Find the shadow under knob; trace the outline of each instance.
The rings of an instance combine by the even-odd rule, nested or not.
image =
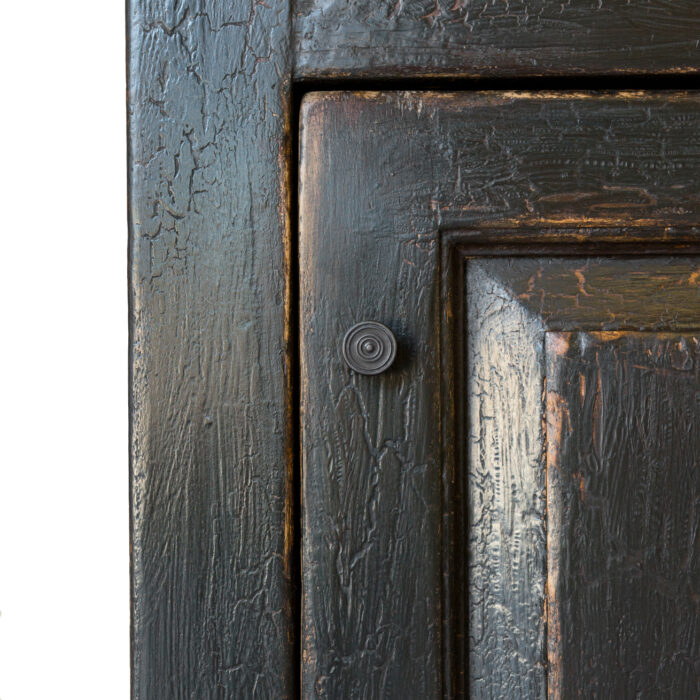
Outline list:
[[[347,364],[352,370],[365,375],[374,375],[382,373],[389,368],[395,359],[397,347],[396,339],[390,329],[378,322],[372,321],[365,321],[352,326],[345,335],[343,342],[343,356]]]

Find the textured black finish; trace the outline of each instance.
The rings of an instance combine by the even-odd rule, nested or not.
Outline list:
[[[571,674],[569,686],[564,694],[556,681],[562,655],[553,632],[559,603],[553,585],[545,586],[544,569],[552,582],[568,545],[552,518],[562,500],[557,488],[545,488],[545,474],[556,475],[560,467],[551,461],[558,454],[552,439],[546,444],[542,430],[546,417],[552,422],[556,416],[543,402],[543,385],[550,389],[548,407],[554,405],[544,352],[565,328],[612,329],[583,337],[615,338],[621,328],[693,328],[700,317],[700,257],[685,256],[619,257],[472,257],[467,260],[465,279],[467,303],[468,498],[469,567],[468,578],[470,651],[469,670],[471,697],[521,697],[544,697],[547,684],[550,698],[576,697],[575,688],[581,689],[584,697],[627,697],[631,694],[601,691],[590,676]],[[610,632],[592,610],[572,622],[574,634],[593,624],[602,636]],[[639,416],[628,407],[609,406],[612,423],[634,420]],[[630,608],[628,617],[619,621],[618,633],[636,640],[634,610]],[[545,619],[549,638],[550,678],[545,678]],[[564,663],[573,664],[579,637],[567,649]],[[581,460],[592,442],[583,437],[579,443]],[[581,535],[577,522],[569,522],[571,540]],[[574,367],[567,379],[575,379],[573,391],[581,391]],[[549,589],[549,608],[544,606],[545,589]],[[647,612],[641,606],[635,611],[643,619]],[[659,336],[649,333],[650,343]],[[581,382],[590,388],[590,380]]]
[[[589,698],[695,698],[700,696],[700,612],[697,598],[700,579],[700,545],[699,541],[700,458],[700,337],[696,334],[584,333],[547,333],[548,470],[549,608],[550,697],[571,699],[580,693]]]
[[[695,2],[496,3],[411,0],[383,6],[371,0],[280,2],[129,0],[130,279],[133,698],[296,697],[301,649],[304,697],[450,697],[470,691],[474,697],[540,697],[547,687],[544,675],[544,503],[540,412],[543,380],[542,328],[688,329],[698,318],[691,293],[699,278],[680,258],[658,256],[622,267],[587,253],[569,266],[553,257],[550,243],[597,246],[604,241],[640,252],[660,242],[674,255],[697,240],[700,102],[695,95],[507,93],[448,95],[410,93],[312,96],[305,102],[300,223],[301,396],[304,449],[304,637],[297,636],[295,493],[296,446],[294,244],[290,223],[292,70],[300,80],[319,78],[697,73],[699,13]],[[343,363],[340,339],[361,318],[379,318],[397,334],[400,351],[390,371],[372,378],[353,374]],[[484,253],[510,260],[503,269],[485,260]]]
[[[303,460],[303,534],[302,685],[304,697],[404,697],[543,698],[548,694],[547,663],[547,543],[545,337],[549,331],[646,331],[660,342],[661,332],[693,330],[700,320],[700,264],[697,253],[700,104],[696,95],[627,93],[604,95],[531,94],[331,93],[307,96],[302,109],[300,196],[301,389]],[[348,370],[335,339],[359,318],[377,318],[395,330],[402,351],[390,373],[362,378]]]
[[[294,45],[296,53],[295,74],[300,77],[341,76],[399,77],[404,76],[515,76],[697,72],[700,67],[700,7],[695,0],[650,0],[630,2],[626,0],[573,0],[563,3],[540,0],[518,0],[514,2],[495,2],[488,0],[299,0],[294,5]]]
[[[295,695],[292,575],[292,431],[289,358],[289,242],[287,177],[289,100],[289,6],[284,2],[262,3],[156,0],[131,0],[129,11],[130,268],[131,272],[133,697],[142,700],[198,698],[281,698]]]

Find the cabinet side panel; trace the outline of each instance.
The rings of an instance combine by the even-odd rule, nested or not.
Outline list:
[[[292,543],[289,374],[287,344],[289,245],[287,173],[289,88],[289,7],[285,1],[272,4],[204,1],[132,0],[129,9],[129,58],[131,414],[133,697],[139,699],[174,698],[292,697],[294,690],[290,557]]]

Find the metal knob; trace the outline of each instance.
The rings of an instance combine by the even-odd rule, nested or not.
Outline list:
[[[344,358],[347,364],[352,370],[365,375],[374,375],[382,373],[389,368],[395,359],[397,347],[396,339],[391,331],[381,323],[373,321],[365,321],[352,326],[345,335],[342,349]]]

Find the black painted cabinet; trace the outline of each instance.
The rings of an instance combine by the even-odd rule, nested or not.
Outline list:
[[[327,699],[393,700],[442,698],[695,700],[700,697],[700,519],[698,422],[700,305],[700,2],[692,0],[128,0],[132,700]]]
[[[700,696],[700,429],[700,258],[697,245],[700,169],[700,97],[694,93],[529,93],[325,92],[306,95],[301,110],[299,200],[301,469],[302,521],[301,685],[304,698],[695,698]],[[396,359],[380,374],[366,375],[349,367],[342,342],[349,328],[362,321],[382,322],[396,338]],[[357,352],[371,357],[385,341],[369,328],[357,341]]]

